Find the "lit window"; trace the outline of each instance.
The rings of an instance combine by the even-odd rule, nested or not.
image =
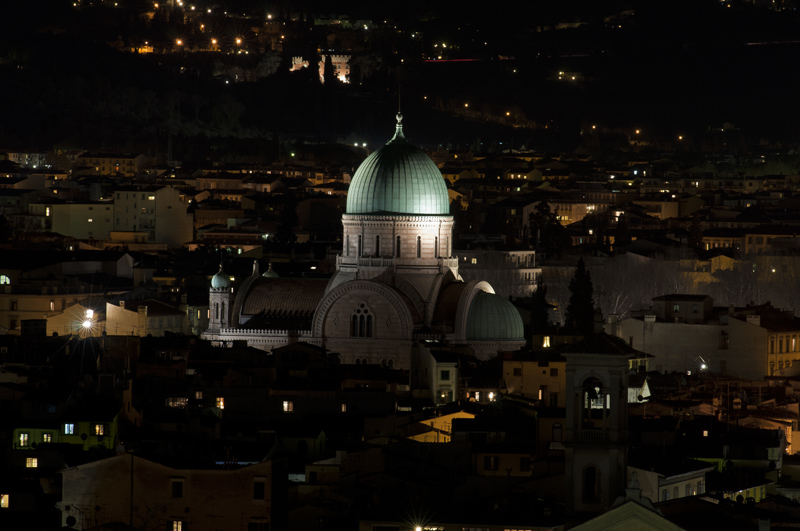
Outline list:
[[[167,406],[174,408],[185,408],[188,404],[188,398],[184,397],[169,397],[167,400]]]
[[[0,494],[0,508],[9,508],[9,494]]]
[[[197,399],[199,400],[203,398],[203,392],[201,391],[196,391],[195,394],[195,399]]]
[[[38,466],[38,458],[33,457],[30,457],[26,458],[26,467],[29,468],[37,468]]]
[[[172,531],[183,531],[182,522],[183,521],[172,521]]]
[[[21,433],[19,437],[19,442],[20,446],[28,446],[29,438],[29,434],[27,433]]]
[[[344,402],[342,405],[341,403],[341,412],[344,413],[347,411],[347,406]]]
[[[216,408],[217,406],[220,410],[224,410],[224,397],[217,397],[216,400]]]
[[[477,258],[472,258],[471,261],[472,264],[477,264]]]
[[[283,411],[286,412],[293,412],[293,402],[291,401],[283,401]]]
[[[99,424],[95,425],[95,434],[99,436],[105,435],[104,434],[104,427],[102,424]]]
[[[42,435],[43,442],[48,443],[52,442],[52,436],[50,433],[46,433]]]
[[[50,207],[46,207],[46,216],[49,217],[50,215]]]
[[[6,284],[10,284],[10,279],[8,276],[4,275],[0,275],[0,285]]]
[[[92,218],[88,218],[88,222],[91,223],[93,222],[93,219]]]
[[[65,424],[64,427],[64,433],[68,435],[74,434],[74,424]]]

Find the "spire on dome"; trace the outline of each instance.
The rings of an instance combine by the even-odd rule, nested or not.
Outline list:
[[[397,122],[395,135],[393,137],[390,141],[390,143],[400,140],[404,141],[406,140],[403,133],[402,126],[402,122],[403,118],[402,114],[398,111],[396,118]]]

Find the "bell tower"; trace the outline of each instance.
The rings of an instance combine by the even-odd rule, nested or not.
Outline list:
[[[627,388],[628,360],[636,351],[618,338],[604,334],[594,334],[568,348],[563,354],[567,358],[566,373],[566,428],[564,440],[566,465],[565,503],[567,516],[582,514],[599,513],[607,509],[616,498],[623,493],[626,485],[628,412],[627,407]]]

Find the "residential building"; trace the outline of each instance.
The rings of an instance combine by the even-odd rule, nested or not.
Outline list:
[[[171,187],[128,187],[118,189],[114,194],[114,203],[113,230],[138,232],[147,231],[151,242],[160,243],[165,243],[170,247],[180,247],[193,239],[193,215],[187,211],[187,204],[182,201],[180,192],[176,189]]]
[[[706,370],[730,376],[743,377],[750,375],[793,375],[800,367],[793,362],[800,354],[800,320],[791,313],[773,308],[767,304],[739,310],[732,308],[713,308],[711,297],[695,295],[674,294],[654,298],[652,310],[620,320],[614,315],[608,316],[605,328],[609,333],[628,340],[640,350],[654,356],[651,365],[658,371],[692,372]]]
[[[52,230],[64,235],[83,240],[108,240],[113,227],[114,204],[106,203],[56,203],[44,208],[49,209],[52,220]]]
[[[76,157],[76,164],[80,167],[75,170],[79,173],[86,173],[94,175],[120,175],[126,177],[132,177],[137,174],[143,172],[149,162],[149,158],[143,154],[119,153],[96,153],[86,152]]]
[[[285,472],[278,461],[266,461],[246,466],[232,465],[225,467],[182,469],[169,467],[131,454],[125,454],[65,469],[61,473],[63,477],[61,506],[64,525],[77,530],[87,530],[127,521],[138,527],[184,531],[213,523],[214,529],[258,530],[286,528],[286,497]]]

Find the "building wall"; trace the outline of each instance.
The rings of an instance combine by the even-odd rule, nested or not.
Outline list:
[[[153,463],[131,455],[122,455],[63,470],[62,519],[65,526],[70,515],[78,519],[74,529],[87,529],[91,526],[121,522],[132,522],[134,527],[152,529],[174,529],[173,522],[181,522],[183,529],[202,529],[208,526],[221,531],[247,531],[249,523],[267,523],[270,529],[278,529],[279,522],[273,521],[274,471],[273,462],[265,462],[233,470],[180,470]],[[182,483],[179,497],[174,497],[173,483]],[[258,483],[263,484],[263,490],[254,486]]]
[[[101,447],[110,450],[115,449],[118,441],[118,422],[116,417],[110,420],[94,420],[72,421],[67,418],[60,428],[59,442],[77,445],[81,445],[84,450],[92,448]]]
[[[790,352],[784,346],[784,352],[778,352],[778,337],[791,338],[792,333],[780,334],[771,334],[764,328],[732,317],[727,324],[692,324],[661,322],[648,322],[638,319],[625,319],[618,324],[618,335],[625,340],[633,339],[633,347],[655,356],[650,365],[657,371],[676,371],[681,372],[701,370],[701,364],[705,363],[710,371],[737,377],[761,377],[781,368],[793,366],[793,358],[797,357],[797,351]],[[770,353],[770,337],[774,338],[775,352]],[[723,338],[727,333],[727,343]],[[797,342],[794,347],[800,349]]]
[[[566,401],[566,361],[559,362],[551,361],[541,366],[537,360],[504,360],[503,365],[503,375],[508,392],[512,394],[519,394],[531,400],[541,400],[543,405],[548,406],[565,407]]]
[[[156,243],[165,243],[171,247],[179,247],[193,239],[193,216],[187,212],[187,206],[181,199],[180,194],[175,188],[165,187],[157,190],[127,190],[115,192],[114,219],[113,231],[147,231],[151,240]]]
[[[52,220],[52,230],[61,234],[79,239],[85,239],[108,240],[113,226],[113,207],[109,204],[55,204],[51,206]]]
[[[170,187],[160,188],[156,193],[155,220],[155,243],[165,243],[170,247],[180,247],[193,239],[193,215],[187,212],[187,205],[181,200],[179,191]]]
[[[705,470],[696,473],[682,475],[678,477],[668,478],[654,471],[628,466],[628,481],[632,480],[632,474],[634,473],[642,491],[642,496],[648,498],[655,503],[705,493]]]
[[[137,313],[111,303],[106,303],[106,330],[111,335],[142,335],[139,330],[139,318]]]
[[[22,320],[46,318],[49,313],[67,308],[67,305],[73,305],[77,300],[102,294],[52,294],[36,295],[8,292],[10,293],[0,293],[0,326],[12,331],[19,331]],[[72,333],[65,329],[64,333]]]

